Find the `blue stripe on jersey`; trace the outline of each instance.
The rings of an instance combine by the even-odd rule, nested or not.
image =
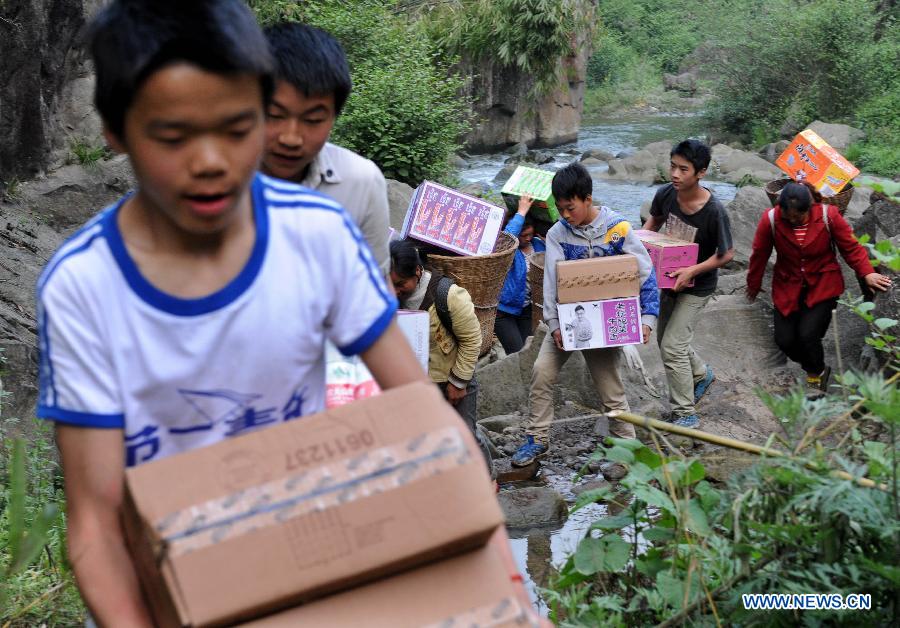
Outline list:
[[[162,311],[178,316],[196,316],[210,313],[226,306],[241,296],[252,284],[262,267],[268,243],[268,215],[263,197],[261,181],[254,179],[251,190],[256,231],[256,239],[250,257],[242,270],[231,282],[215,293],[197,299],[186,299],[173,296],[160,290],[151,284],[141,273],[127,251],[116,221],[117,211],[110,212],[104,221],[104,234],[114,257],[130,288],[143,300],[150,305]]]
[[[125,414],[102,414],[73,411],[46,405],[38,405],[36,415],[39,418],[82,427],[117,429],[124,429],[125,423]]]
[[[94,218],[81,229],[63,243],[47,264],[39,277],[37,285],[37,292],[38,298],[51,276],[62,263],[70,257],[88,250],[97,238],[103,235],[103,228],[100,224],[110,210],[119,206],[117,204]],[[79,243],[78,239],[83,237],[87,238]],[[91,232],[94,227],[97,228]]]
[[[398,305],[396,301],[388,306],[386,309],[358,339],[348,345],[338,348],[341,353],[346,356],[352,356],[362,353],[371,347],[382,335],[393,320]]]
[[[57,394],[54,382],[53,363],[52,364],[48,332],[48,317],[45,310],[38,301],[38,307],[40,323],[38,327],[39,359],[39,399],[38,404],[53,405],[57,404]]]
[[[358,246],[358,254],[365,266],[373,284],[386,305],[396,304],[396,299],[388,293],[377,264],[362,234],[342,206],[331,198],[303,187],[292,184],[284,183],[278,188],[289,192],[281,192],[274,190],[266,190],[265,195],[266,200],[273,204],[273,209],[290,209],[294,208],[315,209],[339,213],[345,226],[352,235]]]

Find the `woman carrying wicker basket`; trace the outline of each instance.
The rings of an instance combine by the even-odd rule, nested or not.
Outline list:
[[[409,240],[396,240],[390,243],[391,272],[390,277],[401,305],[405,309],[428,311],[430,316],[429,359],[429,377],[438,385],[448,402],[454,407],[475,435],[485,455],[488,466],[492,468],[490,453],[484,438],[476,428],[477,393],[478,387],[474,372],[482,344],[481,328],[472,299],[468,291],[437,272],[426,271],[418,248]]]
[[[875,271],[864,248],[854,239],[850,226],[834,206],[821,203],[821,198],[807,184],[789,183],[782,189],[777,206],[764,212],[759,222],[753,242],[747,278],[747,299],[753,303],[761,289],[762,279],[773,247],[777,253],[772,282],[772,298],[774,306],[774,332],[776,345],[794,362],[798,362],[807,374],[807,386],[816,391],[826,391],[831,370],[825,363],[822,341],[831,321],[831,313],[844,289],[844,282],[836,254],[836,249],[869,288],[883,292],[891,287],[891,280]]]

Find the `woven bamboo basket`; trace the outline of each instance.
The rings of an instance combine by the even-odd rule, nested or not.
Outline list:
[[[468,291],[474,303],[476,315],[480,321],[482,334],[482,344],[479,356],[486,354],[493,344],[494,326],[500,293],[518,246],[518,239],[506,232],[500,232],[492,254],[475,256],[451,256],[429,253],[425,266],[430,270],[435,270],[451,278],[459,285]]]
[[[530,258],[527,278],[531,293],[532,315],[532,330],[534,331],[542,319],[543,293],[543,282],[545,255],[542,251],[533,254]]]
[[[823,202],[837,206],[842,216],[846,211],[854,192],[854,188],[852,183],[848,183],[844,189],[836,195],[831,197],[823,197]],[[774,207],[778,202],[781,191],[787,183],[793,182],[791,178],[783,178],[768,182],[765,187],[765,192]]]

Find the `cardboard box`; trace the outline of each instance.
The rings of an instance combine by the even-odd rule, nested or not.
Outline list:
[[[613,347],[642,343],[642,334],[640,304],[638,296],[624,298],[557,305],[564,350],[571,351],[586,349]]]
[[[557,301],[564,304],[635,296],[639,296],[639,270],[637,258],[629,254],[621,255],[594,257],[588,259],[558,262],[556,267],[557,277]]]
[[[461,420],[432,384],[416,383],[358,402],[230,439],[210,446],[126,470],[123,523],[141,580],[160,626],[212,626],[253,618],[340,590],[482,546],[503,520],[480,451]]]
[[[504,210],[478,198],[464,194],[432,182],[425,181],[416,189],[407,212],[401,232],[401,238],[410,237],[465,256],[491,254],[502,226]]]
[[[400,309],[397,314],[397,319],[399,326],[407,338],[425,372],[428,372],[430,349],[430,314],[426,311],[404,310]]]
[[[800,182],[807,181],[825,197],[834,196],[861,172],[812,130],[807,129],[798,134],[776,161],[777,165],[793,179]]]
[[[520,628],[537,627],[537,616],[530,607],[523,606],[515,594],[508,571],[494,548],[488,546],[473,552],[423,567],[245,624],[243,628],[292,628],[298,626],[341,628],[410,628],[448,626],[489,626],[493,628]]]
[[[673,271],[697,264],[699,253],[699,244],[680,240],[652,230],[636,230],[636,234],[647,250],[656,273],[658,287],[662,289],[669,289],[674,287],[676,280],[668,275]],[[692,279],[687,286],[691,287],[695,284]]]
[[[521,196],[526,194],[532,196],[534,200],[532,204],[531,214],[537,218],[553,223],[560,219],[551,190],[551,183],[555,172],[524,166],[518,166],[501,190],[502,195],[508,208],[512,211],[518,210],[518,201]]]

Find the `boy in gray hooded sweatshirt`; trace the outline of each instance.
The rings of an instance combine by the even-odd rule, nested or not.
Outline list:
[[[526,429],[526,440],[512,457],[512,465],[525,467],[548,450],[549,432],[553,419],[553,390],[561,369],[572,353],[563,350],[557,307],[556,262],[600,256],[631,254],[637,258],[639,269],[641,317],[644,344],[648,341],[659,312],[659,298],[655,276],[648,253],[627,221],[607,207],[594,207],[592,196],[592,181],[588,172],[580,163],[573,163],[559,170],[552,180],[552,190],[561,219],[548,231],[546,239],[543,316],[550,332],[544,339],[533,368],[530,392],[530,419]],[[604,409],[608,413],[627,412],[629,408],[618,367],[621,348],[602,348],[582,351]],[[636,438],[633,425],[610,419],[610,433],[621,438]]]

